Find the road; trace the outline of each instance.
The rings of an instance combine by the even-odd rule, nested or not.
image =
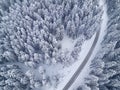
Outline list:
[[[91,48],[90,49],[87,55],[82,63],[78,68],[72,77],[68,82],[63,89],[64,90],[68,90],[77,78],[81,72],[83,68],[84,68],[86,64],[89,60],[93,52],[99,38],[100,34],[100,30],[98,31],[97,31],[94,41]]]

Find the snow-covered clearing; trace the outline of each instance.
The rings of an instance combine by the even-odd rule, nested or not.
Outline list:
[[[91,61],[92,59],[93,61],[93,59],[97,53],[101,46],[101,43],[104,37],[106,32],[108,18],[107,13],[106,9],[107,11],[107,6],[105,4],[103,0],[100,0],[99,4],[103,7],[103,11],[104,11],[102,18],[101,30],[100,31],[100,36],[99,37],[101,38],[99,38],[95,48],[92,55],[91,56],[87,64],[82,71],[77,79],[73,84],[69,90],[76,90],[77,87],[81,85],[84,85],[84,78],[89,74],[90,70],[89,65],[90,67]],[[87,90],[89,90],[88,88]]]
[[[62,50],[65,51],[67,50],[72,51],[74,48],[74,46],[76,42],[76,40],[74,40],[71,38],[70,38],[66,35],[64,35],[64,37],[62,41],[60,42],[62,47]]]

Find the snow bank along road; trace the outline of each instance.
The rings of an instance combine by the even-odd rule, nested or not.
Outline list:
[[[63,89],[64,90],[68,90],[70,87],[74,82],[79,75],[82,70],[88,61],[90,57],[91,56],[94,49],[98,40],[100,33],[100,29],[96,34],[96,36],[93,43],[91,48],[90,49],[90,50],[87,55],[83,62],[82,63],[72,77],[69,81],[65,86]]]
[[[101,30],[97,31],[94,41],[91,48],[90,49],[87,55],[82,63],[78,68],[71,78],[62,90],[68,90],[72,85],[78,77],[83,69],[84,69],[85,66],[89,60],[95,48],[98,41],[101,41],[102,38],[103,39],[104,34],[101,39],[101,33],[102,35],[103,33],[106,28],[107,23],[107,19],[106,16],[107,16],[106,12],[106,8],[103,1],[101,0],[100,1],[100,5],[103,6],[103,10],[104,12],[102,17],[103,19],[101,27]],[[100,40],[99,39],[100,37]]]

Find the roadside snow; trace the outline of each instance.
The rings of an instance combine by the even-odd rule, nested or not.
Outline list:
[[[73,75],[79,66],[83,61],[89,51],[89,50],[91,47],[94,40],[96,34],[94,35],[92,35],[94,36],[90,39],[84,42],[81,48],[82,49],[79,55],[79,57],[78,61],[77,61],[69,67],[64,68],[59,71],[59,75],[60,73],[63,77],[64,78],[60,78],[60,83],[56,89],[53,90],[62,90],[65,85],[70,79]]]
[[[89,67],[91,63],[91,59],[92,61],[93,59],[97,53],[101,46],[101,43],[106,33],[107,25],[108,18],[107,13],[107,7],[104,2],[103,0],[100,0],[99,5],[101,5],[103,8],[104,14],[103,12],[102,21],[103,19],[101,26],[100,36],[99,37],[101,38],[99,38],[93,53],[90,58],[90,59],[82,71],[77,79],[74,83],[69,90],[76,90],[78,86],[83,85],[84,85],[84,78],[88,75],[90,71],[90,67]],[[87,50],[81,49],[85,51]],[[89,45],[88,43],[87,45]],[[81,59],[80,57],[79,59]]]

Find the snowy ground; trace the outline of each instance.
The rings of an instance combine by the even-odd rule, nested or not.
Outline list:
[[[79,60],[77,61],[69,67],[61,69],[59,72],[59,74],[63,75],[64,77],[60,79],[60,83],[56,89],[53,90],[62,90],[65,85],[70,79],[73,75],[79,66],[83,61],[89,51],[89,50],[91,47],[95,37],[95,35],[93,35],[93,37],[89,40],[85,41],[81,48],[81,51],[79,55]]]
[[[72,51],[76,42],[76,39],[75,41],[71,38],[70,38],[66,35],[64,35],[64,37],[62,41],[60,42],[62,47],[62,51],[66,51],[67,50]]]
[[[107,10],[107,8],[103,0],[100,0],[100,3],[99,3],[103,8],[104,14],[103,12],[102,20],[103,20],[101,25],[101,29],[100,36],[98,37],[100,37],[97,43],[92,55],[90,59],[89,60],[89,61],[85,67],[82,71],[78,78],[77,79],[74,83],[69,90],[76,90],[78,86],[83,85],[84,85],[84,78],[89,74],[90,70],[89,65],[90,67],[91,61],[92,59],[93,61],[93,59],[100,48],[101,44],[102,41],[105,35],[106,31],[108,18],[106,10]],[[89,90],[88,88],[87,90]]]

